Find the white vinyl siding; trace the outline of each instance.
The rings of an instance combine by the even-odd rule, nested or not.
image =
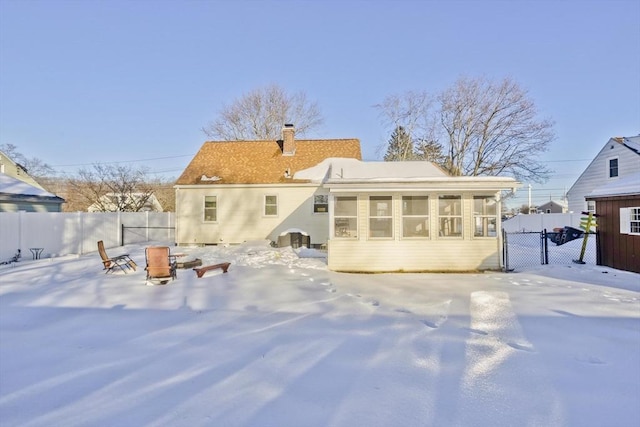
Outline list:
[[[203,201],[205,196],[211,195],[212,187],[180,189],[176,192],[176,241],[179,245],[236,243],[261,240],[277,241],[280,233],[293,229],[299,229],[309,234],[312,244],[325,243],[328,239],[329,227],[327,215],[312,215],[314,201],[313,196],[318,190],[318,186],[308,185],[300,185],[262,186],[254,185],[252,186],[214,186],[217,197],[217,222],[203,224]],[[279,194],[278,216],[264,216],[264,194],[275,194]]]
[[[371,210],[370,198],[381,194],[358,193],[357,202],[357,215],[359,231],[358,237],[347,239],[332,236],[328,243],[328,266],[330,270],[341,271],[377,272],[394,271],[453,271],[496,270],[501,268],[501,237],[499,232],[495,237],[474,238],[473,193],[464,193],[456,197],[456,218],[460,218],[462,234],[454,238],[438,238],[437,233],[431,233],[431,237],[405,237],[404,231],[395,233],[392,238],[370,238],[368,229]],[[444,195],[433,192],[421,194],[417,192],[406,194],[395,192],[391,195],[393,224],[394,230],[403,230],[405,218],[421,218],[426,206],[427,217],[423,220],[430,230],[438,230],[439,222],[439,196]],[[417,202],[413,209],[409,209],[406,201]],[[496,215],[496,230],[500,230],[500,218]],[[491,197],[494,201],[498,194],[492,194]],[[499,213],[499,202],[494,210]],[[333,203],[340,198],[336,194]],[[422,197],[428,198],[425,204]]]
[[[569,190],[567,194],[568,204],[568,211],[578,214],[587,210],[587,204],[585,197],[595,189],[602,187],[617,178],[609,178],[609,159],[618,158],[618,177],[622,178],[635,173],[640,169],[640,156],[628,148],[616,142],[609,141],[602,149],[575,182]]]

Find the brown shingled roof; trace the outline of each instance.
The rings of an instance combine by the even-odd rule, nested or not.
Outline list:
[[[361,160],[360,144],[358,139],[333,139],[329,140],[295,140],[295,155],[282,155],[282,141],[244,141],[222,142],[205,142],[176,182],[177,185],[210,184],[260,184],[293,182],[292,178],[286,178],[284,172],[288,170],[291,176],[300,170],[315,166],[326,158],[337,157],[353,158]],[[203,175],[210,180],[202,180]]]

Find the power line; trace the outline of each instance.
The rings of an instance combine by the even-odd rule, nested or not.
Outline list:
[[[93,163],[105,164],[109,164],[130,163],[148,161],[160,160],[180,158],[187,157],[194,157],[194,153],[189,155],[185,155],[169,156],[163,157],[142,159],[132,160],[126,160],[107,162],[101,162],[85,163],[75,164],[55,165],[51,165],[51,167],[64,167],[87,166],[95,164]]]

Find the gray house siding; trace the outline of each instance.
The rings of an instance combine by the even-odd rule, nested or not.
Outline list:
[[[611,138],[576,181],[567,194],[569,212],[579,212],[587,210],[587,203],[585,197],[595,189],[599,188],[620,178],[637,172],[640,168],[640,154],[628,146],[623,143],[621,138]],[[618,159],[618,177],[609,177],[609,164],[612,159]],[[630,141],[640,144],[640,136],[625,139]]]

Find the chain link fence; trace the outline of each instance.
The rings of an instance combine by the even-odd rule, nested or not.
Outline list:
[[[544,230],[540,232],[503,232],[505,271],[521,271],[529,267],[547,264],[563,265],[576,263],[597,265],[597,233],[584,233],[580,230],[572,229],[550,232]]]

